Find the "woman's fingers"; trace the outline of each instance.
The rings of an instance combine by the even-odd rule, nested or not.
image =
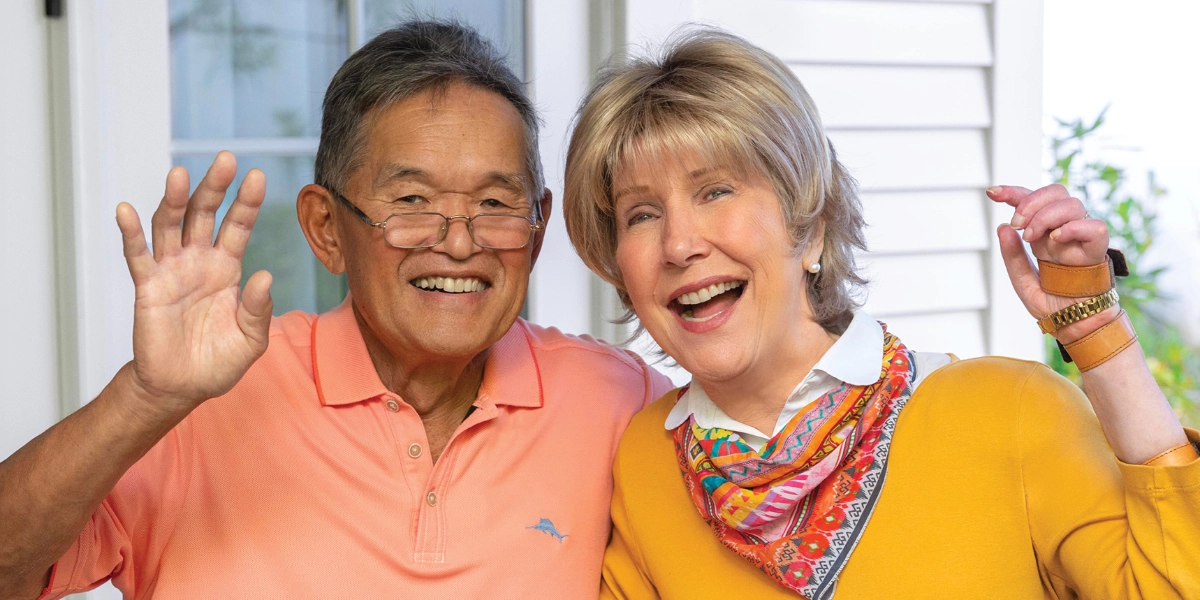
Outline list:
[[[227,190],[236,175],[236,160],[233,154],[227,151],[223,151],[218,154],[204,177],[197,187],[188,203],[183,222],[182,242],[184,246],[194,244],[212,245],[216,212],[222,204]]]
[[[997,230],[1001,252],[1006,270],[1017,294],[1028,310],[1036,317],[1044,316],[1042,306],[1038,303],[1038,299],[1044,297],[1040,284],[1040,280],[1034,267],[1026,252],[1019,233],[1009,225],[1001,224]]]
[[[1047,202],[1038,210],[1028,216],[1028,221],[1024,229],[1022,237],[1026,242],[1033,242],[1052,231],[1058,229],[1068,222],[1086,218],[1087,212],[1080,200],[1069,196],[1054,199]]]
[[[1020,186],[991,186],[986,191],[987,196],[994,201],[1002,202],[1011,206],[1015,207],[1032,192],[1028,189]]]
[[[154,271],[157,265],[156,260],[147,247],[144,231],[136,211],[130,204],[123,202],[117,206],[116,215],[117,224],[122,234],[123,250],[131,276],[136,286],[146,281]]]
[[[189,174],[183,166],[176,166],[170,170],[167,176],[164,196],[151,219],[153,248],[154,258],[157,259],[177,253],[181,247],[181,226],[188,203],[188,194],[190,187]]]
[[[259,169],[251,169],[245,176],[239,188],[237,196],[222,221],[215,245],[235,258],[242,258],[265,195],[265,177]]]
[[[1014,229],[1020,230],[1026,228],[1036,214],[1047,206],[1057,201],[1071,197],[1069,191],[1063,186],[1059,184],[1052,184],[1038,189],[1030,193],[1019,202],[1010,223]]]
[[[1050,232],[1049,237],[1050,241],[1047,248],[1053,259],[1064,264],[1073,264],[1065,261],[1072,257],[1060,256],[1064,250],[1075,248],[1081,248],[1085,257],[1082,261],[1083,265],[1097,264],[1104,261],[1109,241],[1108,226],[1102,219],[1080,219],[1068,221],[1058,228]]]

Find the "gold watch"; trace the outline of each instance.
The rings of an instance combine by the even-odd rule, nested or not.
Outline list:
[[[1061,328],[1102,312],[1118,303],[1119,297],[1115,288],[1113,288],[1103,294],[1069,306],[1038,320],[1039,327],[1043,333],[1051,334]]]

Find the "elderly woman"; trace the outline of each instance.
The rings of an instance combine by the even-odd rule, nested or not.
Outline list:
[[[1025,306],[1080,364],[1088,396],[1041,364],[993,357],[959,361],[948,355],[916,352],[855,306],[854,248],[863,248],[863,220],[853,181],[828,145],[816,107],[792,72],[776,58],[734,36],[699,29],[670,43],[659,62],[638,61],[605,73],[582,104],[568,153],[565,211],[570,236],[587,265],[612,284],[662,349],[693,375],[692,382],[640,412],[624,435],[614,467],[613,534],[603,569],[604,595],[621,598],[760,598],[767,597],[842,598],[1200,598],[1200,462],[1192,445],[1198,434],[1182,428],[1152,378],[1112,288],[1106,229],[1058,186],[1031,192],[1018,188],[991,188],[989,196],[1017,207],[1012,223],[998,232],[1010,275]],[[1019,229],[1041,263],[1040,276],[1026,258]]]

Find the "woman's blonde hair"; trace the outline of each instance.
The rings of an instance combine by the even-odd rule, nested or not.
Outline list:
[[[808,277],[808,296],[815,320],[828,330],[840,334],[848,323],[858,290],[867,282],[855,272],[854,248],[865,249],[862,211],[854,181],[839,162],[828,141],[815,104],[791,70],[777,58],[737,36],[712,28],[693,28],[678,34],[664,47],[659,58],[641,58],[603,70],[578,111],[566,161],[564,215],[571,240],[586,265],[616,287],[626,309],[632,309],[616,259],[617,228],[611,189],[615,170],[635,159],[664,160],[683,151],[698,152],[704,160],[746,173],[760,173],[772,182],[795,247],[802,252],[821,222],[824,226],[820,274]]]

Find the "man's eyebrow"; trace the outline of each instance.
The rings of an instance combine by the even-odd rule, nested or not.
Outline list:
[[[489,186],[497,186],[505,189],[511,192],[520,194],[526,192],[525,178],[518,174],[493,171],[487,174],[486,180]]]
[[[387,164],[380,172],[376,179],[376,187],[382,187],[391,182],[397,180],[411,178],[428,178],[428,173],[422,169],[412,166],[396,164]]]
[[[430,174],[421,168],[406,165],[394,164],[384,166],[376,180],[376,187],[382,187],[391,182],[404,179],[419,179],[429,184]],[[519,194],[526,192],[525,178],[519,174],[494,171],[486,174],[483,185],[479,188],[500,187]]]

